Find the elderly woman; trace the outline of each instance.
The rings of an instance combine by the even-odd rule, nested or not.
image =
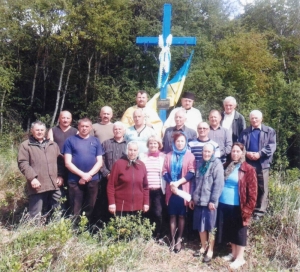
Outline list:
[[[225,185],[219,200],[220,204],[218,210],[218,242],[231,242],[232,253],[222,258],[228,261],[233,261],[230,265],[230,269],[237,269],[245,264],[244,255],[244,251],[247,240],[247,227],[249,224],[251,216],[256,204],[257,192],[257,179],[255,169],[247,163],[245,161],[245,148],[243,144],[239,143],[234,143],[231,152],[231,162],[225,170]]]
[[[147,212],[149,209],[149,192],[146,167],[143,162],[138,159],[138,154],[139,152],[137,143],[132,141],[127,144],[127,155],[122,156],[121,159],[117,160],[113,165],[107,187],[108,202],[109,206],[109,212],[115,215],[120,215],[135,214],[139,211]]]
[[[155,223],[154,237],[158,239],[160,238],[162,223],[162,218],[163,196],[165,193],[165,182],[162,176],[162,170],[164,162],[165,154],[159,151],[162,149],[162,143],[161,139],[157,136],[150,136],[147,142],[148,152],[144,153],[140,156],[141,160],[145,163],[147,174],[148,184],[150,192],[150,204],[149,217],[151,221]]]
[[[177,195],[179,188],[188,194],[190,191],[190,182],[193,178],[195,174],[195,157],[187,148],[187,138],[183,132],[175,132],[173,135],[173,144],[172,142],[173,151],[169,152],[166,156],[163,169],[163,176],[167,183],[166,186],[166,203],[168,206],[168,210],[170,217],[171,245],[170,250],[176,253],[180,252],[182,239],[185,223],[185,218],[187,210],[188,202]],[[176,233],[177,235],[177,239],[175,239]]]
[[[210,142],[203,146],[203,162],[197,172],[195,180],[192,187],[192,199],[189,204],[190,208],[194,210],[193,223],[193,228],[199,232],[201,244],[200,250],[195,252],[194,257],[204,255],[203,262],[210,262],[213,255],[214,239],[208,234],[213,232],[216,226],[216,222],[218,202],[221,193],[224,185],[224,173],[223,166],[220,160],[214,157],[215,147]]]

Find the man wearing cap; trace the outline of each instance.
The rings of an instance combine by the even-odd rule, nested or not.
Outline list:
[[[178,107],[172,110],[168,118],[165,122],[163,128],[163,132],[169,127],[173,127],[176,125],[175,122],[175,113],[179,110],[181,109],[186,111],[186,115],[187,121],[186,119],[185,126],[186,126],[196,131],[197,131],[197,126],[201,121],[202,123],[202,116],[199,110],[193,107],[192,108],[195,99],[195,95],[193,93],[189,92],[184,92],[181,99],[181,107]]]
[[[136,101],[137,105],[131,107],[126,110],[121,119],[121,121],[125,126],[126,128],[130,127],[134,125],[133,114],[135,110],[140,109],[141,109],[144,115],[144,124],[154,129],[157,135],[161,135],[162,126],[162,122],[158,115],[156,111],[150,107],[147,107],[148,95],[146,91],[142,90],[141,90],[137,92]]]

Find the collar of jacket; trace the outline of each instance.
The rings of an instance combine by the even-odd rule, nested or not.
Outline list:
[[[41,147],[45,147],[46,144],[49,143],[49,139],[44,139],[42,143],[41,143],[38,141],[31,135],[29,138],[29,145],[33,145]]]
[[[130,167],[131,165],[135,166],[136,165],[140,165],[138,156],[135,160],[129,160],[126,154],[123,153],[122,157],[120,158],[127,161],[128,162],[127,166]]]

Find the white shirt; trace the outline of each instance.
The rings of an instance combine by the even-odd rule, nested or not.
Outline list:
[[[185,110],[187,115],[186,114],[187,119],[184,125],[192,129],[194,129],[197,133],[197,127],[200,122],[202,122],[202,116],[199,110],[193,107],[191,109],[187,110],[186,110],[182,107],[178,107],[174,109],[173,109],[170,114],[168,118],[165,122],[163,128],[163,133],[169,127],[171,127],[176,126],[175,119],[175,115],[177,111],[181,109]]]
[[[226,114],[224,111],[224,117],[222,123],[222,127],[228,129],[231,135],[232,133],[232,124],[234,119],[235,111],[231,111],[233,112],[230,114]]]

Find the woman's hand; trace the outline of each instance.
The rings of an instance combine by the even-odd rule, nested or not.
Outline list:
[[[216,210],[215,204],[210,202],[208,205],[209,210],[214,211],[212,210]]]
[[[189,208],[192,210],[194,210],[194,203],[192,199],[189,203]]]
[[[149,210],[149,205],[144,205],[143,208],[143,212],[148,212]]]
[[[116,205],[114,204],[110,204],[112,205],[109,205],[108,209],[110,213],[112,213],[114,216],[116,213]]]

